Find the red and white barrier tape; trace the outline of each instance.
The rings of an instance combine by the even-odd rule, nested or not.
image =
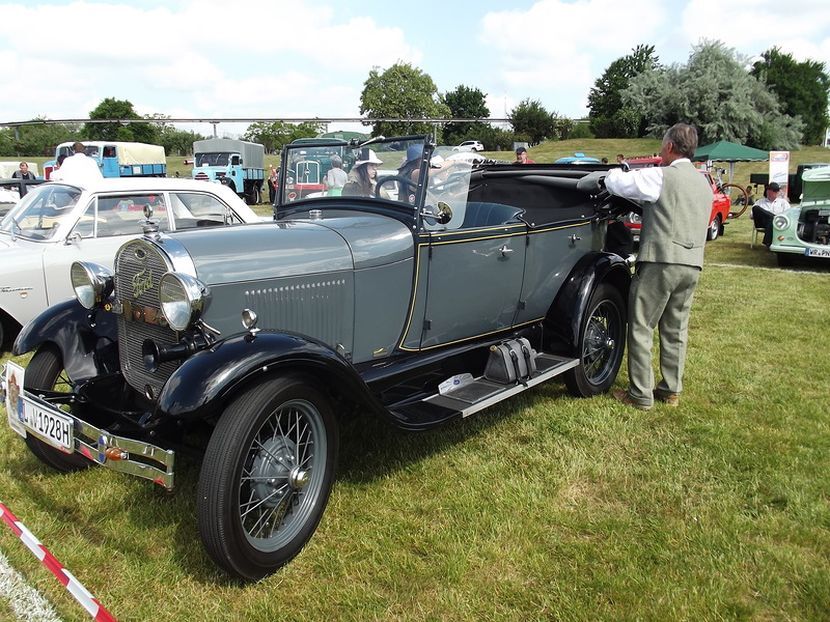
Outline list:
[[[23,543],[56,577],[93,618],[97,622],[116,622],[116,620],[98,601],[49,551],[17,518],[4,504],[0,502],[0,517]]]

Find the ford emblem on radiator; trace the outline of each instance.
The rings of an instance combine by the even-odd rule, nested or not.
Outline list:
[[[133,297],[137,299],[138,298],[153,287],[153,274],[152,270],[145,269],[133,276],[132,279]]]

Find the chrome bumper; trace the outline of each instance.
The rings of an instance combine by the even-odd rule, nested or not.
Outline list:
[[[105,430],[89,424],[71,413],[60,411],[39,396],[28,391],[20,389],[18,398],[35,405],[40,409],[55,412],[72,420],[73,428],[73,452],[82,455],[90,461],[115,471],[126,473],[141,478],[150,480],[170,491],[174,485],[174,452],[145,442],[112,434]],[[49,439],[44,438],[9,414],[8,421],[12,430],[24,437],[29,434],[48,443]],[[7,383],[6,364],[0,372],[2,383],[0,398],[7,409]]]

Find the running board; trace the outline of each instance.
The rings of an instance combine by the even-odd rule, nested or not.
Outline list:
[[[532,376],[513,383],[507,384],[491,381],[482,376],[443,394],[436,393],[414,403],[400,404],[392,408],[392,413],[405,428],[426,428],[459,416],[467,417],[546,381],[578,365],[579,359],[562,357],[543,353],[535,357],[537,370]]]

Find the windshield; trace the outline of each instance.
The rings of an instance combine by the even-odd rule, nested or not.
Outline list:
[[[226,152],[208,152],[206,153],[198,153],[194,155],[195,163],[195,167],[210,166],[227,166],[231,154]]]
[[[283,153],[281,179],[281,206],[300,201],[336,200],[338,207],[357,198],[387,203],[391,201],[405,206],[413,211],[425,205],[435,206],[442,201],[461,213],[466,203],[471,171],[484,159],[471,152],[454,152],[448,147],[433,147],[424,136],[377,140],[360,146],[337,143],[309,145],[289,144]]]
[[[26,238],[36,240],[49,240],[54,236],[61,224],[72,218],[73,209],[77,203],[82,191],[73,187],[55,184],[48,184],[30,190],[12,211],[7,214],[0,224],[0,231]]]

